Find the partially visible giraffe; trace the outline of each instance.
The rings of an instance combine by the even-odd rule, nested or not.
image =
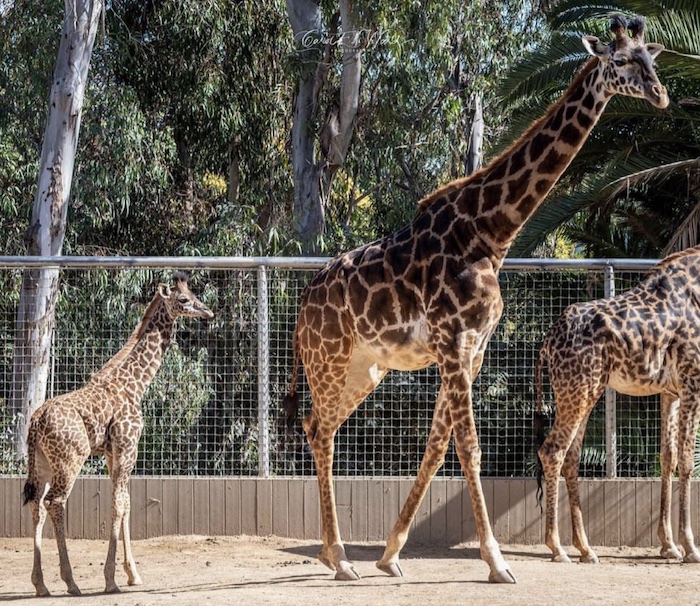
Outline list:
[[[542,411],[542,368],[546,363],[556,402],[556,413],[553,427],[539,449],[541,470],[545,478],[546,502],[546,544],[552,551],[552,560],[560,562],[570,561],[560,542],[557,517],[558,481],[561,472],[564,476],[569,496],[574,546],[581,551],[581,562],[596,563],[598,559],[588,542],[583,524],[578,487],[578,474],[581,449],[588,417],[607,385],[629,396],[661,394],[661,464],[662,486],[658,531],[662,556],[700,563],[700,551],[695,546],[690,517],[690,492],[696,431],[700,414],[700,246],[669,256],[654,267],[639,285],[615,297],[570,305],[550,328],[542,344],[535,371],[538,413]],[[671,478],[677,467],[679,472],[679,541],[684,553],[674,544],[671,523]],[[543,426],[538,432],[544,438]]]
[[[48,513],[53,523],[58,547],[61,578],[66,582],[69,594],[80,595],[80,591],[74,580],[67,552],[65,529],[65,504],[85,460],[92,454],[104,454],[112,483],[112,506],[110,539],[104,570],[107,593],[120,591],[114,580],[117,540],[122,529],[124,549],[124,565],[129,585],[142,584],[131,550],[129,521],[130,503],[128,488],[129,477],[137,458],[139,440],[143,426],[140,404],[141,397],[159,369],[164,355],[175,334],[175,320],[180,316],[211,319],[214,313],[189,290],[187,275],[177,271],[174,275],[174,286],[160,284],[142,319],[123,348],[80,389],[48,400],[32,414],[28,436],[28,479],[24,488],[24,501],[31,504],[34,529],[34,560],[31,578],[38,596],[50,595],[44,582],[41,561],[42,530]]]
[[[335,432],[391,369],[416,370],[437,362],[442,380],[425,453],[415,482],[387,541],[386,550],[376,566],[391,576],[402,576],[398,555],[406,541],[410,525],[434,475],[441,466],[453,431],[457,453],[466,478],[481,546],[481,557],[490,565],[490,582],[516,582],[492,533],[479,476],[481,455],[473,412],[471,386],[481,367],[485,348],[499,320],[503,306],[497,276],[514,238],[576,155],[596,123],[610,98],[617,93],[645,99],[656,108],[666,108],[669,99],[653,68],[653,59],[664,47],[644,43],[642,20],[615,17],[610,25],[615,38],[607,45],[591,35],[583,38],[584,46],[592,56],[560,99],[504,153],[479,172],[451,183],[423,199],[413,222],[389,236],[337,257],[315,275],[303,294],[293,341],[295,362],[290,391],[284,404],[291,423],[298,407],[296,382],[301,358],[311,391],[312,408],[303,425],[316,462],[323,529],[323,547],[318,557],[344,581],[360,578],[347,557],[339,533],[332,478]]]

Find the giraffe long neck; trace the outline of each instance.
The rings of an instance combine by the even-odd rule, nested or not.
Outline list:
[[[600,117],[610,97],[604,88],[602,74],[604,65],[596,59],[591,59],[560,100],[550,108],[544,116],[533,125],[513,147],[483,172],[479,185],[480,192],[476,223],[477,228],[492,242],[503,251],[503,257],[524,224],[542,202],[581,148]]]
[[[601,115],[610,97],[605,90],[602,77],[604,66],[596,59],[591,59],[582,70],[563,96],[506,151],[485,168],[470,176],[452,183],[420,203],[424,210],[440,197],[446,195],[456,207],[456,215],[465,221],[457,221],[457,227],[469,225],[471,249],[478,249],[480,255],[487,254],[498,269],[518,232],[541,203],[581,148]]]
[[[111,389],[123,393],[133,402],[139,401],[160,367],[165,353],[174,335],[175,325],[162,300],[157,295],[149,306],[143,318],[123,348],[99,371],[93,375],[91,381],[110,385]]]

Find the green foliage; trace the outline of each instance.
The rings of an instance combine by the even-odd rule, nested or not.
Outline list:
[[[563,92],[576,69],[587,56],[580,42],[581,34],[593,34],[606,41],[610,36],[606,31],[609,16],[616,12],[645,15],[646,19],[645,40],[663,43],[667,49],[658,59],[658,75],[670,91],[671,106],[662,112],[639,100],[619,97],[613,99],[590,138],[547,201],[526,225],[510,252],[514,257],[532,254],[550,232],[559,229],[591,256],[635,257],[658,257],[670,250],[692,244],[682,233],[695,226],[684,221],[700,202],[697,173],[700,150],[698,100],[700,93],[700,56],[696,34],[700,16],[697,3],[680,1],[660,3],[630,0],[618,3],[565,1],[557,3],[549,15],[549,34],[545,43],[526,57],[511,72],[501,88],[504,100],[513,111],[511,125],[503,140],[504,146]]]

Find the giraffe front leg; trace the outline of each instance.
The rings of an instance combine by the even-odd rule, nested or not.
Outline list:
[[[460,358],[460,367],[468,369],[450,372],[447,368],[455,368],[454,364],[440,364],[441,374],[454,430],[456,450],[467,482],[475,522],[480,542],[481,557],[490,567],[489,582],[496,583],[515,583],[516,579],[502,555],[498,544],[493,534],[491,527],[480,478],[481,451],[478,440],[472,405],[472,378],[476,376],[478,369],[474,370],[471,363],[463,364],[470,354],[467,350]]]
[[[115,580],[116,566],[116,552],[122,526],[128,535],[129,531],[128,520],[125,524],[125,517],[130,507],[130,499],[128,491],[128,482],[131,466],[124,463],[124,454],[118,451],[116,445],[113,445],[114,452],[105,456],[112,483],[112,503],[110,535],[107,554],[104,567],[105,587],[105,593],[117,593],[121,591]],[[140,578],[135,570],[135,564],[132,556],[131,560],[133,567],[130,572],[130,562],[127,556],[131,556],[130,544],[130,537],[125,535],[124,549],[125,553],[125,559],[124,566],[128,576],[128,581],[133,580],[129,573],[135,574],[134,579],[140,582]]]
[[[443,464],[452,430],[452,424],[443,388],[440,389],[433,417],[428,443],[420,467],[419,472],[400,514],[387,539],[385,550],[383,556],[376,564],[377,568],[394,577],[400,577],[404,575],[399,563],[399,555],[407,540],[409,528],[433,478],[435,474]]]
[[[121,520],[115,501],[113,490],[112,514],[109,544],[104,567],[105,587],[105,593],[117,593],[121,591],[115,581],[116,557],[116,550],[120,532]]]
[[[516,579],[502,555],[491,528],[480,478],[481,449],[479,447],[472,415],[470,410],[469,418],[459,420],[455,419],[455,440],[459,459],[467,480],[474,517],[479,537],[481,558],[489,565],[490,571],[488,579],[490,583],[515,583]]]
[[[661,395],[661,452],[660,456],[661,468],[661,489],[659,519],[657,533],[659,539],[661,543],[660,554],[663,558],[680,560],[684,557],[678,546],[674,543],[673,536],[671,518],[672,490],[672,477],[678,465],[678,400],[666,395]]]
[[[693,394],[687,402],[682,402],[680,416],[681,422],[679,430],[679,458],[678,462],[679,476],[679,541],[685,552],[682,560],[687,563],[700,563],[700,552],[695,544],[691,523],[690,504],[691,479],[693,467],[695,437],[697,433],[698,421],[700,414],[700,403]]]
[[[124,569],[127,576],[127,582],[129,586],[142,585],[142,580],[136,566],[131,547],[130,528],[130,496],[127,489],[125,491],[124,512],[122,520],[122,536],[124,552]]]

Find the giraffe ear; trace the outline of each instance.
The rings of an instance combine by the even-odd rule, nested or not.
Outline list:
[[[652,58],[656,58],[664,49],[663,45],[655,43],[647,43],[646,46],[647,50],[650,54]]]
[[[171,293],[171,289],[169,285],[168,284],[160,283],[158,286],[158,291],[161,297],[165,299],[171,298],[170,297]]]
[[[610,55],[610,51],[609,47],[600,41],[600,39],[594,36],[583,36],[582,39],[583,44],[587,51],[593,56],[595,56],[601,59],[607,59]]]

